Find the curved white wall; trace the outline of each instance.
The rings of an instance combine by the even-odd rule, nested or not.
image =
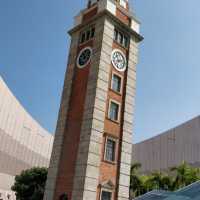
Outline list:
[[[183,124],[164,133],[150,139],[144,141],[140,143],[133,145],[133,161],[140,162],[142,165],[142,172],[147,173],[154,171],[167,171],[169,168],[180,165],[184,161],[194,166],[200,167],[200,116],[199,116]]]
[[[41,166],[48,167],[52,149],[53,141],[53,136],[40,126],[26,111],[9,89],[0,75],[0,190],[10,190],[10,186],[13,184],[14,176],[19,173],[23,170],[35,166]]]

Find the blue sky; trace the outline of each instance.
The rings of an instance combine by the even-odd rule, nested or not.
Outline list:
[[[142,23],[141,31],[145,38],[140,47],[140,54],[139,63],[137,69],[137,90],[134,138],[134,142],[138,142],[175,126],[199,114],[200,109],[200,23],[199,0],[135,0],[130,2],[133,6],[136,14]],[[1,0],[0,5],[0,73],[10,88],[23,105],[29,112],[36,119],[49,131],[54,132],[56,123],[60,99],[67,59],[68,49],[70,39],[66,31],[71,28],[73,24],[73,16],[85,5],[85,1],[81,0],[72,1],[66,0],[30,0],[32,1],[22,0],[15,1],[7,0]]]

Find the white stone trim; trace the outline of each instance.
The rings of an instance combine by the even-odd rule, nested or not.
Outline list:
[[[120,0],[120,5],[125,8],[126,8],[127,2],[126,0]]]
[[[112,1],[108,0],[107,2],[107,6],[106,9],[114,15],[116,15],[116,6]]]
[[[118,199],[129,200],[129,181],[130,177],[131,159],[131,146],[133,127],[133,119],[132,115],[134,112],[134,101],[133,101],[135,97],[135,72],[135,63],[130,63],[130,59],[128,63],[127,76],[126,94],[125,97],[125,107],[123,125],[122,149],[121,154],[120,168],[119,181],[118,195]],[[133,38],[131,38],[130,43],[129,59],[132,57],[132,52],[137,52],[137,48],[136,43]]]
[[[84,14],[80,13],[78,15],[74,17],[74,26],[77,26],[81,24],[82,22],[83,15]]]
[[[106,50],[106,52],[103,52],[103,46],[106,42],[104,36],[106,35],[105,30],[106,24],[107,24],[105,19],[99,19],[96,23],[95,27],[101,30],[96,32],[94,39],[94,50],[93,48],[94,55],[91,59],[91,66],[89,74],[88,81],[87,93],[85,101],[83,119],[81,130],[80,141],[76,164],[75,175],[73,183],[72,200],[91,200],[96,199],[98,185],[99,183],[98,177],[100,172],[99,170],[102,156],[101,151],[104,129],[104,125],[106,105],[107,102],[99,97],[101,95],[107,98],[107,94],[109,85],[109,73],[104,73],[104,65],[101,61],[108,60],[110,65],[110,54],[112,50]],[[77,185],[81,185],[81,187],[77,188]],[[79,183],[81,179],[83,182]]]
[[[98,2],[98,12],[100,12],[106,10],[107,10],[115,16],[116,16],[116,10],[117,8],[115,3],[111,0],[102,0]]]
[[[131,22],[131,29],[135,31],[135,32],[139,34],[140,32],[140,25],[136,20],[132,19]]]

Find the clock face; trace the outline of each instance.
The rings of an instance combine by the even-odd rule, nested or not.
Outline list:
[[[79,68],[83,68],[84,67],[89,63],[91,59],[92,51],[91,47],[87,47],[83,49],[82,49],[79,54],[77,58],[77,65]]]
[[[113,50],[111,57],[111,60],[114,67],[119,71],[125,71],[126,69],[126,57],[122,51],[118,49],[114,49],[116,50]]]

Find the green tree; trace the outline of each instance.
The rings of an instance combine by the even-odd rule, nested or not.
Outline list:
[[[171,190],[172,186],[172,182],[173,182],[171,177],[167,175],[163,174],[160,172],[155,172],[150,176],[149,177],[148,181],[147,179],[148,184],[147,184],[149,188],[149,190],[155,189],[162,190]]]
[[[155,172],[147,176],[145,175],[141,175],[139,172],[140,167],[141,169],[141,164],[137,163],[134,164],[131,168],[130,193],[132,197],[136,197],[144,194],[155,189],[162,190],[168,190],[173,191],[179,189],[197,181],[200,180],[200,170],[199,168],[195,168],[183,162],[180,166],[176,167],[170,169],[171,173],[168,174],[159,172]]]
[[[135,197],[142,194],[143,192],[142,193],[143,187],[143,182],[141,178],[141,175],[140,177],[138,171],[141,167],[141,164],[140,163],[136,163],[132,165],[131,169],[130,184],[130,192],[132,197]]]
[[[28,170],[22,171],[22,173],[21,174],[16,176],[14,186],[13,184],[12,189],[16,194],[16,196],[17,200],[42,200],[43,198],[45,186],[45,184],[47,177],[47,170],[46,168],[42,168],[36,167],[38,168],[33,168]]]
[[[171,177],[168,175],[163,175],[162,180],[162,188],[160,189],[167,190],[173,190],[173,181],[172,177]]]
[[[180,166],[171,168],[171,170],[170,168],[171,172],[175,172],[175,178],[173,182],[173,188],[174,190],[186,186],[187,173],[188,169],[188,164],[187,166],[186,162],[183,162]]]
[[[198,168],[189,167],[188,172],[187,170],[187,174],[186,185],[189,185],[199,180],[200,180],[200,169]]]
[[[173,184],[173,188],[174,190],[179,189],[186,186],[199,180],[200,178],[199,168],[194,168],[189,165],[185,162],[183,162],[180,166],[171,168],[171,171],[174,172],[175,172],[175,176]]]

